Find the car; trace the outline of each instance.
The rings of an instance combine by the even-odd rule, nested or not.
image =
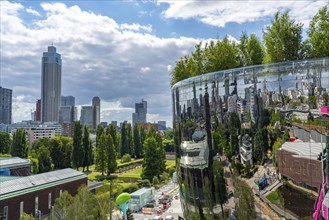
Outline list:
[[[165,217],[165,220],[173,220],[175,218],[169,215]]]
[[[164,219],[160,216],[156,216],[152,219],[155,220],[162,220]]]

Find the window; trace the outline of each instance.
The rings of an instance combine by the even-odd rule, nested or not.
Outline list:
[[[38,213],[38,205],[39,199],[38,201],[38,196],[36,196],[35,199],[35,215],[39,214]]]
[[[20,216],[22,217],[24,210],[24,201],[21,201],[20,204]]]
[[[48,209],[51,209],[51,204],[52,206],[51,201],[51,193],[49,193],[48,196]]]
[[[8,206],[5,206],[3,209],[3,218],[4,220],[8,220]]]

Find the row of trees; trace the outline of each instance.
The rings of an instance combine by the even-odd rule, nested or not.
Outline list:
[[[263,42],[254,34],[248,36],[246,32],[242,32],[239,43],[233,42],[226,37],[222,40],[212,41],[203,46],[202,43],[197,44],[194,51],[190,56],[186,56],[177,61],[174,69],[172,73],[172,84],[184,79],[194,76],[216,71],[252,65],[256,65],[264,63],[273,63],[277,62],[329,56],[329,50],[328,46],[329,42],[329,16],[328,7],[326,6],[317,12],[310,24],[306,40],[302,41],[302,32],[303,24],[291,19],[288,12],[276,13],[272,22],[263,32]]]

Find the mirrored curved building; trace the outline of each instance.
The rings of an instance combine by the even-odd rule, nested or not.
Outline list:
[[[315,117],[319,117],[319,108],[328,104],[324,94],[329,92],[329,58],[315,59],[245,67],[210,73],[186,79],[175,84],[172,88],[174,137],[178,178],[180,189],[183,212],[186,219],[214,219],[221,213],[220,202],[216,185],[215,164],[223,154],[223,149],[217,148],[218,144],[213,136],[217,129],[228,130],[227,123],[229,119],[229,115],[233,113],[238,116],[241,126],[255,129],[260,128],[264,120],[263,109],[274,109],[281,112],[282,117],[285,117],[288,123],[295,111],[306,116],[311,113]],[[232,149],[232,155],[236,155],[243,164],[252,163],[250,138],[243,138],[239,133],[240,145],[238,149]],[[317,97],[310,105],[310,97]]]

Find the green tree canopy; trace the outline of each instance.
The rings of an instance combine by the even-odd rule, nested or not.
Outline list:
[[[82,143],[82,126],[80,122],[81,121],[76,121],[75,123],[74,121],[74,126],[73,143],[72,162],[73,166],[78,169],[80,167],[83,165],[84,153],[84,149]]]
[[[301,57],[302,41],[302,29],[303,25],[301,23],[297,23],[289,16],[288,12],[281,13],[277,12],[275,15],[271,25],[266,28],[263,35],[265,43],[266,49],[265,57],[264,59],[265,63],[271,63],[280,62],[284,61],[297,60]]]
[[[5,132],[0,132],[0,153],[3,154],[8,154],[10,153],[11,143],[11,139],[9,134]]]
[[[311,45],[311,57],[315,58],[318,57],[328,57],[329,55],[329,13],[328,6],[325,6],[319,10],[310,23],[310,25],[308,33],[308,39]]]
[[[93,164],[92,163],[93,159],[92,160],[93,154],[93,149],[92,142],[90,138],[90,135],[89,130],[87,126],[84,126],[83,139],[82,137],[83,152],[84,154],[82,166],[84,172],[84,168],[87,167],[87,171],[89,171],[89,166]]]
[[[12,156],[15,156],[23,158],[27,158],[28,154],[28,145],[26,141],[26,134],[24,129],[22,128],[18,128],[13,134],[12,146],[11,153]]]

